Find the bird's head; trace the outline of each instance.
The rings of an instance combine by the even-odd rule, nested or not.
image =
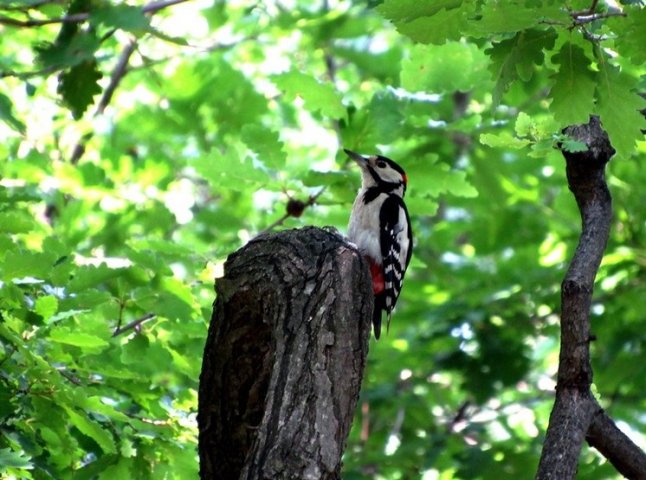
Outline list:
[[[366,157],[344,148],[345,153],[359,165],[362,171],[362,188],[366,189],[368,188],[375,187],[388,191],[399,192],[403,197],[407,184],[407,177],[403,169],[394,161],[386,157],[379,155],[375,155]]]

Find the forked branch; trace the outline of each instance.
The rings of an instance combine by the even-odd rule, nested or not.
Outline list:
[[[605,166],[615,152],[597,117],[591,117],[588,124],[568,127],[565,133],[588,147],[587,151],[574,153],[563,151],[569,188],[575,197],[582,219],[582,232],[576,250],[561,287],[561,344],[555,402],[551,415],[536,478],[540,480],[554,479],[567,480],[575,478],[581,450],[584,440],[599,450],[618,470],[629,478],[640,479],[646,478],[646,455],[618,430],[611,419],[607,417],[593,396],[590,389],[593,374],[590,362],[589,345],[592,340],[589,315],[595,278],[602,259],[609,235],[612,214],[611,197],[605,179]]]

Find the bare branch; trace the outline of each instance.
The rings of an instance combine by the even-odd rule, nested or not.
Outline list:
[[[586,152],[573,153],[563,150],[569,187],[575,198],[582,217],[582,232],[573,258],[561,286],[561,344],[555,404],[552,411],[536,478],[538,480],[558,479],[563,480],[573,479],[576,473],[582,444],[596,410],[596,405],[591,394],[592,372],[589,353],[589,343],[591,339],[589,315],[594,282],[608,239],[612,215],[611,198],[605,179],[605,165],[615,152],[597,117],[591,117],[589,124],[568,127],[564,133],[586,144],[588,148]]]
[[[628,16],[624,12],[616,11],[601,13],[591,14],[572,14],[573,20],[576,25],[581,25],[593,22],[594,21],[606,18],[617,17],[619,16],[624,17]]]
[[[191,0],[161,0],[163,1],[152,2],[141,8],[144,13],[154,13],[158,11],[174,5],[184,3]]]
[[[132,38],[122,52],[116,65],[112,72],[111,76],[110,83],[104,92],[97,106],[95,113],[95,115],[102,114],[109,103],[117,87],[127,72],[128,63],[131,56],[136,49],[137,41],[136,39]]]
[[[646,454],[637,446],[623,433],[600,407],[598,407],[598,412],[593,418],[588,431],[586,438],[589,445],[595,448],[611,462],[618,472],[627,478],[641,480],[646,479]]]
[[[293,216],[297,217],[301,214],[296,215],[288,208],[287,212],[281,217],[261,231],[256,235],[258,236],[269,232],[278,226],[283,224],[285,220]],[[322,187],[317,193],[310,196],[307,202],[302,203],[300,210],[301,213],[306,208],[314,205],[318,197],[325,191],[327,187]],[[290,201],[292,200],[290,197]]]
[[[146,321],[156,317],[156,314],[152,313],[149,313],[129,323],[122,327],[117,327],[113,333],[113,338],[123,333],[132,329],[136,329],[139,326]]]

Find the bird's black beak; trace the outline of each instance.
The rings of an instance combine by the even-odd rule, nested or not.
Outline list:
[[[367,164],[368,159],[364,157],[359,154],[347,149],[344,149],[344,152],[353,160],[363,167]]]

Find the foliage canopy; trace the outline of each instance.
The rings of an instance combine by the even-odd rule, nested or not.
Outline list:
[[[536,466],[553,396],[558,340],[559,283],[579,231],[579,216],[567,189],[558,144],[571,151],[586,147],[561,135],[562,128],[598,114],[618,153],[608,169],[616,214],[608,250],[599,274],[593,314],[595,383],[601,402],[644,447],[644,413],[646,323],[641,302],[646,291],[646,224],[643,217],[645,170],[638,167],[646,155],[644,108],[646,9],[640,1],[615,2],[534,0],[344,1],[165,1],[139,5],[89,1],[2,0],[0,10],[0,254],[0,474],[21,478],[190,478],[197,474],[195,418],[197,379],[213,294],[212,283],[228,253],[281,218],[281,227],[345,225],[359,179],[339,148],[389,155],[404,166],[410,179],[408,201],[416,236],[416,250],[389,336],[371,346],[370,363],[346,456],[344,478],[494,479],[530,477]],[[614,471],[592,451],[586,451],[580,469],[581,479],[611,479]],[[289,198],[311,203],[300,218],[283,215]]]

